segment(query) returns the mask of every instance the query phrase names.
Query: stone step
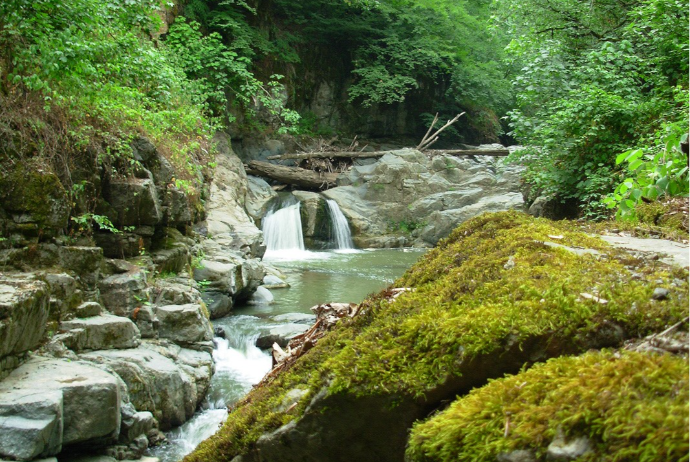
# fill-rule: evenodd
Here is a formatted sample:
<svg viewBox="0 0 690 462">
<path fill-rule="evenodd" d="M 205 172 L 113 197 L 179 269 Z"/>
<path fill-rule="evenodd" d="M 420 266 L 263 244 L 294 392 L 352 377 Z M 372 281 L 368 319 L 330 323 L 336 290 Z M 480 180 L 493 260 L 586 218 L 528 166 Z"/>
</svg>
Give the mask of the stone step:
<svg viewBox="0 0 690 462">
<path fill-rule="evenodd" d="M 60 324 L 60 329 L 66 332 L 59 337 L 69 349 L 74 351 L 116 349 L 136 348 L 139 344 L 141 337 L 138 327 L 130 319 L 107 314 L 85 318 L 79 318 L 64 322 Z"/>
</svg>

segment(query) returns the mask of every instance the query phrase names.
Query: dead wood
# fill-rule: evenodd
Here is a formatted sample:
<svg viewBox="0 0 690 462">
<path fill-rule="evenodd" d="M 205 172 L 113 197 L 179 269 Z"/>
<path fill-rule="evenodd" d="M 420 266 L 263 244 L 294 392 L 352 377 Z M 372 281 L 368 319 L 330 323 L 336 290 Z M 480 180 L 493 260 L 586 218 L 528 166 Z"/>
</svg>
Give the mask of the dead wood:
<svg viewBox="0 0 690 462">
<path fill-rule="evenodd" d="M 273 179 L 288 184 L 308 189 L 327 189 L 335 185 L 339 173 L 331 172 L 317 172 L 297 167 L 290 167 L 258 161 L 250 161 L 248 166 L 253 175 Z"/>
</svg>

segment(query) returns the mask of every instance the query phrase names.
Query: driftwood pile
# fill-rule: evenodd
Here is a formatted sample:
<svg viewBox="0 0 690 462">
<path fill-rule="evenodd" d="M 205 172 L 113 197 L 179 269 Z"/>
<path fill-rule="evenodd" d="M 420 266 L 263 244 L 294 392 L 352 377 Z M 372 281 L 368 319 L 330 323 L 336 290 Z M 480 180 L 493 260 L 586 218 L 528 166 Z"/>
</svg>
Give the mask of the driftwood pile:
<svg viewBox="0 0 690 462">
<path fill-rule="evenodd" d="M 342 318 L 353 318 L 365 311 L 363 304 L 345 303 L 328 303 L 313 306 L 309 309 L 316 314 L 316 321 L 309 330 L 295 337 L 290 341 L 285 350 L 275 342 L 272 347 L 273 368 L 255 387 L 259 387 L 270 383 L 281 372 L 292 366 L 298 358 L 313 348 L 319 340 L 325 336 L 327 332 L 333 329 Z M 384 292 L 384 299 L 392 303 L 403 293 L 414 290 L 409 288 L 390 288 Z"/>
<path fill-rule="evenodd" d="M 275 180 L 285 184 L 312 190 L 324 190 L 336 186 L 336 180 L 339 174 L 348 170 L 356 159 L 378 158 L 394 152 L 389 150 L 368 152 L 362 152 L 367 146 L 355 152 L 358 145 L 356 138 L 346 150 L 338 151 L 332 144 L 336 138 L 327 141 L 321 140 L 315 149 L 310 152 L 291 153 L 266 157 L 270 161 L 297 161 L 297 166 L 288 166 L 259 161 L 252 161 L 245 166 L 248 174 Z M 429 156 L 439 155 L 443 154 L 457 156 L 477 155 L 499 157 L 508 155 L 509 151 L 505 149 L 495 149 L 487 150 L 474 148 L 450 150 L 433 150 L 427 149 L 438 140 L 441 132 L 459 120 L 464 112 L 447 121 L 445 125 L 434 131 L 435 126 L 439 119 L 437 114 L 427 132 L 415 149 L 423 152 Z"/>
</svg>

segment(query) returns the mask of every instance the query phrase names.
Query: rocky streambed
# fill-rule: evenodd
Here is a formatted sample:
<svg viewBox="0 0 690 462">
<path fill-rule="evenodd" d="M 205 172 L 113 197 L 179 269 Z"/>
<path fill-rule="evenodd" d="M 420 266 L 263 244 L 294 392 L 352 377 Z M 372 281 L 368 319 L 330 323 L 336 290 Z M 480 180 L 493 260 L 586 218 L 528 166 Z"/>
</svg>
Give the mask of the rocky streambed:
<svg viewBox="0 0 690 462">
<path fill-rule="evenodd" d="M 139 139 L 132 145 L 140 166 L 135 177 L 100 183 L 100 209 L 126 230 L 117 234 L 99 231 L 79 237 L 63 235 L 70 208 L 60 206 L 67 196 L 46 187 L 60 183 L 32 177 L 27 181 L 44 187 L 44 204 L 21 195 L 11 204 L 1 204 L 0 227 L 12 237 L 0 243 L 0 458 L 28 460 L 59 455 L 61 459 L 86 454 L 101 454 L 117 459 L 135 459 L 163 439 L 163 433 L 188 421 L 206 402 L 215 369 L 212 321 L 227 315 L 270 279 L 269 270 L 260 259 L 265 249 L 258 223 L 277 202 L 276 194 L 263 180 L 247 178 L 241 162 L 231 151 L 227 138 L 220 136 L 217 162 L 203 208 L 171 183 L 175 172 L 149 141 Z M 328 240 L 328 199 L 339 205 L 358 246 L 395 247 L 414 244 L 429 246 L 450 227 L 450 221 L 468 218 L 488 209 L 517 207 L 520 201 L 511 171 L 499 168 L 493 160 L 440 158 L 435 160 L 411 150 L 392 153 L 376 162 L 358 165 L 342 176 L 341 186 L 321 194 L 305 191 L 292 193 L 300 203 L 302 232 L 309 245 L 320 247 Z M 317 292 L 318 299 L 296 301 L 304 308 L 326 300 Z M 334 285 L 361 285 L 337 280 L 341 270 L 333 269 Z M 316 270 L 299 270 L 309 277 L 319 278 L 318 264 Z M 18 188 L 11 176 L 2 188 Z"/>
</svg>

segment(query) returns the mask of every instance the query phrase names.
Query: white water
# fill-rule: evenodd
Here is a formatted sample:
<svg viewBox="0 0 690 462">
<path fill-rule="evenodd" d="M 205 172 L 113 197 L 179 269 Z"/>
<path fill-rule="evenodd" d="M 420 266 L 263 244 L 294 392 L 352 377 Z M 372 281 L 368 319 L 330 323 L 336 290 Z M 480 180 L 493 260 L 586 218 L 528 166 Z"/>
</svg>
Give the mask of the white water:
<svg viewBox="0 0 690 462">
<path fill-rule="evenodd" d="M 267 247 L 266 255 L 276 254 L 282 252 L 305 252 L 300 214 L 300 205 L 299 202 L 269 213 L 263 218 L 262 229 L 264 236 L 264 241 Z"/>
<path fill-rule="evenodd" d="M 227 416 L 227 406 L 234 403 L 246 394 L 271 368 L 271 357 L 257 348 L 255 344 L 262 321 L 254 316 L 235 316 L 224 319 L 222 324 L 229 327 L 225 330 L 229 339 L 215 338 L 216 347 L 213 352 L 216 368 L 206 400 L 201 409 L 188 422 L 166 434 L 168 443 L 150 451 L 151 455 L 160 458 L 161 462 L 177 462 L 195 449 L 197 445 L 214 434 Z"/>
<path fill-rule="evenodd" d="M 331 219 L 333 235 L 334 236 L 337 250 L 347 250 L 354 249 L 354 246 L 348 222 L 346 218 L 343 214 L 338 205 L 334 200 L 326 200 L 328 206 Z"/>
</svg>

